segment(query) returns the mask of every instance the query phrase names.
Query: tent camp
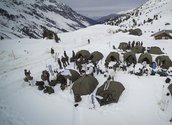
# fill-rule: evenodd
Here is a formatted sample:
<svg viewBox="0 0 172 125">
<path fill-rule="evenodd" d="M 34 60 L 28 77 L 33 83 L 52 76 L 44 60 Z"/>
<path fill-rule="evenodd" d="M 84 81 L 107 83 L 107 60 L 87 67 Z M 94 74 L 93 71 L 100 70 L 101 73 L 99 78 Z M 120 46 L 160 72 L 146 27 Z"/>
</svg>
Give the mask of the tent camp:
<svg viewBox="0 0 172 125">
<path fill-rule="evenodd" d="M 96 94 L 96 98 L 101 106 L 104 105 L 111 103 L 115 103 L 113 102 L 117 103 L 122 93 L 125 89 L 123 85 L 119 82 L 115 81 L 106 81 L 103 85 L 98 88 Z"/>
<path fill-rule="evenodd" d="M 90 59 L 92 62 L 97 62 L 101 60 L 102 58 L 103 60 L 103 56 L 104 57 L 102 53 L 98 51 L 94 51 L 92 54 L 91 52 Z"/>
<path fill-rule="evenodd" d="M 89 58 L 90 56 L 90 52 L 87 50 L 81 50 L 76 53 L 76 58 L 80 58 L 81 56 L 85 58 Z"/>
<path fill-rule="evenodd" d="M 79 96 L 91 94 L 95 89 L 97 87 L 98 83 L 97 79 L 94 77 L 90 75 L 85 75 L 81 77 L 75 81 L 72 87 L 73 93 L 74 93 L 75 101 L 77 102 L 81 101 L 81 97 Z"/>
<path fill-rule="evenodd" d="M 148 53 L 144 53 L 140 55 L 138 62 L 141 63 L 145 61 L 148 63 L 146 64 L 151 64 L 152 62 L 152 56 Z"/>
<path fill-rule="evenodd" d="M 151 47 L 149 51 L 150 54 L 164 54 L 159 47 L 155 46 L 153 47 Z"/>
<path fill-rule="evenodd" d="M 131 52 L 136 53 L 143 53 L 144 52 L 144 48 L 141 46 L 136 46 L 132 48 L 131 51 Z"/>
<path fill-rule="evenodd" d="M 119 45 L 118 49 L 125 51 L 128 49 L 128 43 L 124 42 L 121 42 Z"/>
<path fill-rule="evenodd" d="M 119 53 L 115 52 L 110 52 L 108 56 L 106 58 L 105 62 L 115 61 L 119 61 Z"/>
<path fill-rule="evenodd" d="M 168 69 L 170 67 L 172 67 L 172 63 L 171 59 L 167 56 L 158 56 L 155 60 L 157 63 L 161 68 Z"/>
<path fill-rule="evenodd" d="M 168 87 L 168 88 L 170 92 L 172 97 L 172 85 L 171 83 Z"/>
<path fill-rule="evenodd" d="M 128 64 L 136 64 L 137 62 L 136 55 L 132 52 L 126 52 L 128 53 L 124 53 L 124 61 Z"/>
</svg>

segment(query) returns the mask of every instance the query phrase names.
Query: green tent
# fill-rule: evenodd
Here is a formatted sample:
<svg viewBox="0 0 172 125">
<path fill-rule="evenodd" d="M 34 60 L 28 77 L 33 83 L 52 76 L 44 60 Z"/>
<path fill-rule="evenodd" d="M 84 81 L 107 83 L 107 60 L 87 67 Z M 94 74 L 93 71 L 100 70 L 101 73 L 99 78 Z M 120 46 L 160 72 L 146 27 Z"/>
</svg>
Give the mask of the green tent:
<svg viewBox="0 0 172 125">
<path fill-rule="evenodd" d="M 136 46 L 132 48 L 131 51 L 131 52 L 136 53 L 143 53 L 143 47 L 141 46 Z"/>
<path fill-rule="evenodd" d="M 115 61 L 119 61 L 119 53 L 115 52 L 110 52 L 105 61 L 106 62 Z"/>
<path fill-rule="evenodd" d="M 172 67 L 172 63 L 171 59 L 167 56 L 158 56 L 155 60 L 157 63 L 161 68 L 168 69 L 170 67 Z"/>
<path fill-rule="evenodd" d="M 87 95 L 92 93 L 94 91 L 98 84 L 98 82 L 96 78 L 90 75 L 85 75 L 81 77 L 75 81 L 72 87 L 72 88 L 74 95 L 79 95 L 79 96 L 83 95 Z"/>
<path fill-rule="evenodd" d="M 103 56 L 104 57 L 102 53 L 98 51 L 93 51 L 95 52 L 91 53 L 90 57 L 92 62 L 97 62 L 101 60 L 102 58 L 103 60 Z"/>
<path fill-rule="evenodd" d="M 150 54 L 164 54 L 159 47 L 155 46 L 153 47 L 151 47 L 149 51 Z"/>
<path fill-rule="evenodd" d="M 146 64 L 151 64 L 152 62 L 152 58 L 151 54 L 147 53 L 144 53 L 140 55 L 138 62 L 141 63 L 145 61 L 148 63 Z"/>
<path fill-rule="evenodd" d="M 128 63 L 133 64 L 131 63 L 136 64 L 137 62 L 136 55 L 132 52 L 126 52 L 128 53 L 124 53 L 124 61 L 126 61 Z"/>
<path fill-rule="evenodd" d="M 168 87 L 168 88 L 170 92 L 172 97 L 172 85 L 171 83 Z"/>
<path fill-rule="evenodd" d="M 119 82 L 115 81 L 106 81 L 103 85 L 98 88 L 96 94 L 96 98 L 100 104 L 100 105 L 104 105 L 115 102 L 117 103 L 119 99 L 119 98 L 124 90 L 125 90 L 124 86 Z M 102 98 L 99 98 L 100 97 Z"/>
<path fill-rule="evenodd" d="M 76 53 L 76 58 L 80 58 L 80 56 L 84 57 L 85 58 L 89 58 L 90 56 L 90 52 L 87 50 L 81 50 Z"/>
<path fill-rule="evenodd" d="M 77 71 L 72 69 L 68 69 L 71 75 L 66 75 L 68 74 L 64 75 L 65 77 L 66 78 L 67 78 L 73 82 L 77 80 L 80 76 L 80 75 Z"/>
<path fill-rule="evenodd" d="M 118 49 L 123 50 L 123 51 L 127 50 L 128 47 L 128 43 L 124 42 L 121 42 L 119 45 Z"/>
</svg>

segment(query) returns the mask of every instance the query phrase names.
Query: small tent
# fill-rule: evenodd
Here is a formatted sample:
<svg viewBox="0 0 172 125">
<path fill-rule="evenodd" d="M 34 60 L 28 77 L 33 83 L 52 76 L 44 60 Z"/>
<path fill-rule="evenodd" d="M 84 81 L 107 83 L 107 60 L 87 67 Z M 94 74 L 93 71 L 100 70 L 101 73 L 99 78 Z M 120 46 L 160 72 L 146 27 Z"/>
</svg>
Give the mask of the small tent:
<svg viewBox="0 0 172 125">
<path fill-rule="evenodd" d="M 92 62 L 97 62 L 101 60 L 102 58 L 103 60 L 103 56 L 104 57 L 102 53 L 98 51 L 94 51 L 92 54 L 91 52 L 90 59 Z"/>
<path fill-rule="evenodd" d="M 113 102 L 117 103 L 122 93 L 125 89 L 123 85 L 119 82 L 115 81 L 106 81 L 103 85 L 98 88 L 96 94 L 96 98 L 101 106 L 104 105 L 111 103 L 115 103 Z"/>
<path fill-rule="evenodd" d="M 66 77 L 64 78 L 67 78 L 73 82 L 77 80 L 80 76 L 80 75 L 76 70 L 70 69 L 66 69 L 62 72 L 60 73 L 64 76 Z"/>
<path fill-rule="evenodd" d="M 119 53 L 115 52 L 110 52 L 108 56 L 106 58 L 105 62 L 115 61 L 119 61 Z"/>
<path fill-rule="evenodd" d="M 148 63 L 146 64 L 151 64 L 152 62 L 152 56 L 148 53 L 144 53 L 140 55 L 138 62 L 141 63 L 145 61 Z"/>
<path fill-rule="evenodd" d="M 81 50 L 76 53 L 76 57 L 77 59 L 81 57 L 82 56 L 84 58 L 89 58 L 90 56 L 90 52 L 87 50 Z"/>
<path fill-rule="evenodd" d="M 159 47 L 155 46 L 153 47 L 151 47 L 149 51 L 150 54 L 164 54 Z"/>
<path fill-rule="evenodd" d="M 133 64 L 131 63 L 136 64 L 137 62 L 136 55 L 132 52 L 126 52 L 128 53 L 124 53 L 124 61 L 128 64 Z"/>
<path fill-rule="evenodd" d="M 125 51 L 128 49 L 128 43 L 124 42 L 121 42 L 119 45 L 118 49 Z"/>
<path fill-rule="evenodd" d="M 171 83 L 168 87 L 168 88 L 170 92 L 172 97 L 172 85 Z"/>
<path fill-rule="evenodd" d="M 136 46 L 132 48 L 131 51 L 131 52 L 136 53 L 143 53 L 144 48 L 141 46 Z"/>
<path fill-rule="evenodd" d="M 73 93 L 74 93 L 75 101 L 77 102 L 81 101 L 81 100 L 80 96 L 85 95 L 91 94 L 95 89 L 97 87 L 98 83 L 97 79 L 94 77 L 90 75 L 85 75 L 81 77 L 75 81 L 72 87 Z"/>
<path fill-rule="evenodd" d="M 172 63 L 171 59 L 167 56 L 158 56 L 155 60 L 157 63 L 161 68 L 168 69 L 170 67 L 172 67 Z"/>
</svg>

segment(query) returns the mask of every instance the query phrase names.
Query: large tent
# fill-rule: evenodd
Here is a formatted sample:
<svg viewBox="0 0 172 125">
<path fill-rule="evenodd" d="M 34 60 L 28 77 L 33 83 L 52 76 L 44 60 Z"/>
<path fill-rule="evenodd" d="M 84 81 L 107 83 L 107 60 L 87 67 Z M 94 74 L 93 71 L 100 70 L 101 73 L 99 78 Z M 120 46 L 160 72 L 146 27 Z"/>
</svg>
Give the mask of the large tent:
<svg viewBox="0 0 172 125">
<path fill-rule="evenodd" d="M 66 77 L 64 78 L 67 78 L 73 82 L 77 80 L 80 76 L 80 75 L 76 70 L 70 69 L 66 69 L 62 72 L 60 73 L 64 76 Z"/>
<path fill-rule="evenodd" d="M 134 47 L 130 50 L 134 53 L 143 53 L 143 47 L 141 46 L 136 46 Z"/>
<path fill-rule="evenodd" d="M 91 53 L 90 58 L 92 62 L 97 62 L 101 60 L 102 58 L 103 60 L 103 56 L 104 57 L 102 53 L 98 51 L 93 51 L 95 52 Z"/>
<path fill-rule="evenodd" d="M 135 53 L 131 52 L 126 52 L 128 53 L 124 53 L 124 61 L 127 62 L 128 65 L 128 63 L 133 64 L 131 63 L 136 64 L 137 62 L 137 61 Z"/>
<path fill-rule="evenodd" d="M 168 88 L 170 92 L 172 97 L 172 85 L 171 83 L 168 87 Z"/>
<path fill-rule="evenodd" d="M 81 50 L 76 53 L 76 58 L 80 58 L 82 56 L 84 58 L 89 58 L 90 56 L 90 52 L 87 50 Z"/>
<path fill-rule="evenodd" d="M 159 47 L 155 46 L 153 47 L 151 47 L 149 51 L 149 53 L 154 54 L 164 54 Z"/>
<path fill-rule="evenodd" d="M 122 93 L 125 89 L 123 85 L 119 82 L 115 81 L 106 81 L 103 85 L 98 88 L 96 94 L 96 98 L 100 104 L 100 105 L 104 105 L 115 102 L 116 103 L 117 103 Z"/>
<path fill-rule="evenodd" d="M 152 58 L 151 54 L 147 53 L 144 53 L 140 55 L 138 62 L 141 63 L 145 61 L 148 63 L 146 64 L 151 64 L 152 62 Z"/>
<path fill-rule="evenodd" d="M 110 52 L 108 56 L 107 56 L 105 61 L 107 62 L 114 61 L 119 61 L 119 53 L 115 52 Z"/>
<path fill-rule="evenodd" d="M 125 51 L 126 51 L 128 47 L 128 43 L 124 42 L 121 42 L 119 45 L 118 49 Z"/>
<path fill-rule="evenodd" d="M 85 75 L 81 77 L 75 81 L 72 87 L 72 88 L 74 95 L 75 96 L 79 96 L 86 95 L 90 94 L 94 91 L 98 84 L 98 82 L 96 78 L 90 75 Z"/>
<path fill-rule="evenodd" d="M 167 56 L 158 56 L 155 60 L 157 63 L 161 68 L 168 69 L 170 67 L 172 67 L 172 63 L 171 59 Z"/>
</svg>

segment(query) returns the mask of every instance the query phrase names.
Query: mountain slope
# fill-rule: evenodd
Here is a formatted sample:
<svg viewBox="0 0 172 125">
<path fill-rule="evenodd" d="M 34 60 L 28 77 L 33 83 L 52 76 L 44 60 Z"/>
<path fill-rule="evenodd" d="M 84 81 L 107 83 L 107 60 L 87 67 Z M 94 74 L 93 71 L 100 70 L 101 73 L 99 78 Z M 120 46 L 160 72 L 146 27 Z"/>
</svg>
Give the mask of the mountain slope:
<svg viewBox="0 0 172 125">
<path fill-rule="evenodd" d="M 163 29 L 172 29 L 172 16 L 171 18 L 172 12 L 172 7 L 171 9 L 172 4 L 172 0 L 148 0 L 146 3 L 135 9 L 133 9 L 129 11 L 127 11 L 120 16 L 118 17 L 109 19 L 106 23 L 107 24 L 115 25 L 120 26 L 120 27 L 125 29 L 138 28 L 142 29 L 145 33 L 148 32 L 152 32 L 150 33 L 156 32 Z"/>
<path fill-rule="evenodd" d="M 63 32 L 70 31 L 85 27 L 94 23 L 96 23 L 94 21 L 83 16 L 77 13 L 71 9 L 71 8 L 64 4 L 55 0 L 28 0 L 30 1 L 24 0 L 1 0 L 0 3 L 0 32 L 0 36 L 7 38 L 25 37 L 29 36 L 34 38 L 38 38 L 42 36 L 42 32 L 44 28 L 46 28 L 52 30 L 56 32 Z"/>
</svg>

